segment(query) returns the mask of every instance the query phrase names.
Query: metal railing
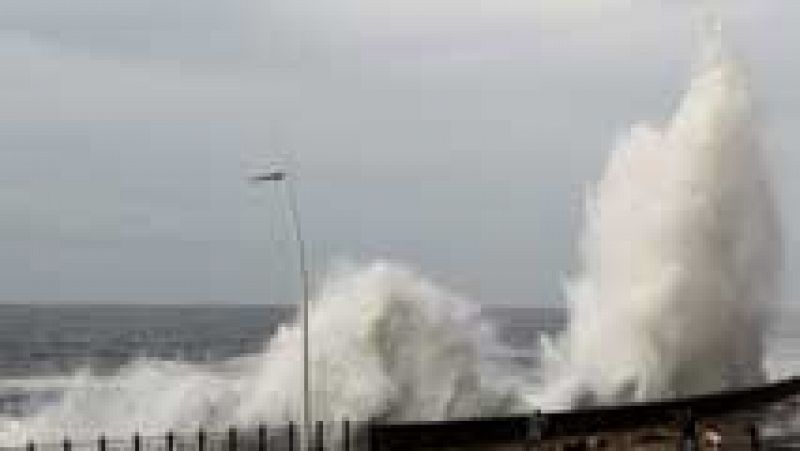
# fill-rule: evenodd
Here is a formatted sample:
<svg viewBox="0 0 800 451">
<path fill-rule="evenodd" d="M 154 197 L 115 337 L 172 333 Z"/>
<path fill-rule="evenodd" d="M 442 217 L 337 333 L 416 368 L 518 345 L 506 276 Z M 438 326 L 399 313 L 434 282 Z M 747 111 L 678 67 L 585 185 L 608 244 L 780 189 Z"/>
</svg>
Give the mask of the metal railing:
<svg viewBox="0 0 800 451">
<path fill-rule="evenodd" d="M 7 451 L 303 451 L 360 451 L 460 449 L 505 449 L 513 445 L 532 450 L 592 449 L 590 443 L 606 443 L 605 449 L 623 449 L 616 447 L 621 443 L 675 445 L 685 438 L 681 431 L 686 428 L 678 421 L 656 427 L 646 426 L 636 429 L 614 430 L 597 429 L 592 432 L 566 436 L 547 434 L 546 416 L 533 415 L 523 422 L 521 417 L 422 423 L 388 424 L 349 422 L 325 423 L 317 422 L 306 438 L 308 447 L 304 449 L 299 424 L 291 423 L 278 427 L 232 428 L 222 431 L 209 431 L 203 428 L 193 432 L 167 432 L 161 435 L 144 435 L 136 433 L 126 438 L 101 435 L 92 441 L 67 438 L 55 443 L 31 442 L 23 446 L 0 449 Z M 796 449 L 800 444 L 800 436 L 789 434 L 769 437 L 756 435 L 740 434 L 725 437 L 725 443 L 738 449 Z M 751 420 L 732 417 L 713 418 L 715 424 L 752 425 Z M 699 442 L 702 438 L 699 426 L 693 437 Z"/>
<path fill-rule="evenodd" d="M 528 415 L 429 422 L 413 422 L 397 423 L 340 421 L 334 422 L 317 422 L 306 431 L 300 424 L 290 422 L 281 426 L 232 427 L 222 431 L 209 431 L 202 428 L 193 432 L 169 431 L 159 436 L 146 436 L 136 433 L 129 437 L 114 437 L 103 435 L 89 441 L 82 441 L 66 438 L 59 443 L 30 442 L 26 446 L 2 449 L 20 451 L 132 451 L 248 451 L 252 450 L 301 451 L 301 447 L 315 451 L 450 449 L 492 449 L 499 446 L 523 445 L 528 449 L 558 449 L 559 444 L 574 441 L 582 443 L 601 439 L 613 442 L 619 438 L 643 440 L 671 440 L 700 435 L 700 431 L 704 425 L 716 425 L 731 431 L 729 444 L 736 440 L 768 445 L 778 449 L 782 446 L 800 445 L 800 438 L 797 429 L 800 424 L 800 376 L 764 386 L 671 400 L 592 408 L 548 414 L 534 412 Z M 761 434 L 769 430 L 784 431 L 778 434 Z"/>
<path fill-rule="evenodd" d="M 201 428 L 193 432 L 182 432 L 168 431 L 161 436 L 145 435 L 136 432 L 127 438 L 113 437 L 103 434 L 93 440 L 80 440 L 66 437 L 59 443 L 30 441 L 25 446 L 0 448 L 5 451 L 82 451 L 86 450 L 109 451 L 241 451 L 259 450 L 290 451 L 300 450 L 303 442 L 302 429 L 297 423 L 290 422 L 285 425 L 276 427 L 261 425 L 257 427 L 243 428 L 231 427 L 224 431 L 211 431 Z M 347 451 L 370 448 L 367 444 L 367 423 L 354 423 L 346 421 L 331 423 L 316 422 L 306 437 L 309 451 L 331 450 Z"/>
</svg>

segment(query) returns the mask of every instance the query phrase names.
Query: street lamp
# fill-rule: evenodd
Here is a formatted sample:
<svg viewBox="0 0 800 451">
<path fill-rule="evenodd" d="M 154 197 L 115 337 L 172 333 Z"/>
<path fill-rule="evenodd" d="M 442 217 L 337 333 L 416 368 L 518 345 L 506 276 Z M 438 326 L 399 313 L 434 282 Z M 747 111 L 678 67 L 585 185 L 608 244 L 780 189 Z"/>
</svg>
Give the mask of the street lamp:
<svg viewBox="0 0 800 451">
<path fill-rule="evenodd" d="M 305 440 L 310 432 L 310 410 L 309 383 L 309 297 L 309 276 L 306 261 L 306 246 L 302 234 L 297 197 L 292 178 L 287 172 L 278 170 L 257 175 L 251 177 L 250 181 L 255 183 L 268 182 L 286 182 L 291 220 L 298 249 L 298 258 L 302 287 L 302 331 L 303 353 L 303 394 L 302 421 L 304 429 L 303 436 Z"/>
</svg>

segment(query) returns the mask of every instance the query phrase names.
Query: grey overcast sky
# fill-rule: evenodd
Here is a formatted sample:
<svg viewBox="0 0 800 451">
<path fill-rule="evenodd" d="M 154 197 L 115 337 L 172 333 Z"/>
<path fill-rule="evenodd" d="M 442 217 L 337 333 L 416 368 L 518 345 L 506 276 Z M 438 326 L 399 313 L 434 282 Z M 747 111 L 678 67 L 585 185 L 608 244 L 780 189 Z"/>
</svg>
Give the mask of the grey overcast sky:
<svg viewBox="0 0 800 451">
<path fill-rule="evenodd" d="M 573 266 L 585 185 L 598 177 L 614 138 L 633 121 L 666 118 L 687 81 L 699 2 L 684 0 L 151 0 L 0 0 L 0 302 L 264 303 L 293 301 L 294 260 L 284 197 L 277 186 L 250 187 L 242 178 L 288 152 L 296 155 L 302 175 L 299 197 L 317 275 L 341 258 L 363 263 L 381 257 L 403 262 L 465 296 L 487 304 L 559 305 L 561 281 Z M 786 298 L 793 299 L 800 290 L 800 180 L 797 176 L 800 104 L 800 2 L 792 0 L 733 0 L 715 2 L 725 13 L 734 48 L 750 66 L 786 234 Z"/>
</svg>

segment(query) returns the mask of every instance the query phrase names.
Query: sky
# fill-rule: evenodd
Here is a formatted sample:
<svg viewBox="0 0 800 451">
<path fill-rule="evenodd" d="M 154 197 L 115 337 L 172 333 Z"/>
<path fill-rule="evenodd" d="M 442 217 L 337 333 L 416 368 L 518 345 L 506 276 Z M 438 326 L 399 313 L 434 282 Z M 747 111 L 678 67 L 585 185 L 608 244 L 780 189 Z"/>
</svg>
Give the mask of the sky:
<svg viewBox="0 0 800 451">
<path fill-rule="evenodd" d="M 563 281 L 574 268 L 586 186 L 601 175 L 605 158 L 617 137 L 633 122 L 667 118 L 687 83 L 701 3 L 688 0 L 427 0 L 225 0 L 0 0 L 0 302 L 74 303 L 291 303 L 298 297 L 296 247 L 292 240 L 285 185 L 250 185 L 245 178 L 277 162 L 288 164 L 297 175 L 302 220 L 315 282 L 336 266 L 385 259 L 401 262 L 454 291 L 484 304 L 561 306 Z M 785 234 L 784 298 L 789 306 L 800 289 L 800 210 L 794 203 L 800 196 L 797 120 L 800 115 L 800 51 L 800 1 L 729 0 L 712 3 L 723 12 L 733 47 L 749 67 Z"/>
</svg>

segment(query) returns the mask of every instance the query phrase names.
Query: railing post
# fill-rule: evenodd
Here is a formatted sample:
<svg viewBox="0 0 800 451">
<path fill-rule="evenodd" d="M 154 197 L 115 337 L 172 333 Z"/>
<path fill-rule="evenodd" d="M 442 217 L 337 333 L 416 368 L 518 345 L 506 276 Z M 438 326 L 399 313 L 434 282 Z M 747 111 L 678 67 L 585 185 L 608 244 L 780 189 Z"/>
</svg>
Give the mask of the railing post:
<svg viewBox="0 0 800 451">
<path fill-rule="evenodd" d="M 540 442 L 544 435 L 545 423 L 545 419 L 541 411 L 537 409 L 533 412 L 532 416 L 528 420 L 528 429 L 527 433 L 526 442 Z"/>
<path fill-rule="evenodd" d="M 141 451 L 141 435 L 137 432 L 136 432 L 133 437 L 133 447 L 134 451 Z"/>
<path fill-rule="evenodd" d="M 266 451 L 267 445 L 267 430 L 265 425 L 261 424 L 258 427 L 258 451 Z"/>
<path fill-rule="evenodd" d="M 324 451 L 324 423 L 321 421 L 316 421 L 316 428 L 315 432 L 316 438 L 316 451 Z"/>
<path fill-rule="evenodd" d="M 168 431 L 165 437 L 166 451 L 174 451 L 175 445 L 175 436 L 173 432 L 174 431 Z"/>
<path fill-rule="evenodd" d="M 681 430 L 681 451 L 696 451 L 699 449 L 698 444 L 698 438 L 697 423 L 690 408 L 687 408 L 682 421 Z"/>
<path fill-rule="evenodd" d="M 349 419 L 345 419 L 342 424 L 342 442 L 344 451 L 350 451 L 350 423 Z"/>
<path fill-rule="evenodd" d="M 107 449 L 107 440 L 105 436 L 106 435 L 101 434 L 98 439 L 98 450 L 101 451 L 106 451 Z"/>
<path fill-rule="evenodd" d="M 748 433 L 750 440 L 750 448 L 754 451 L 758 451 L 762 449 L 761 445 L 760 434 L 758 428 L 755 424 L 751 424 L 748 428 Z"/>
<path fill-rule="evenodd" d="M 295 429 L 295 425 L 293 421 L 290 421 L 288 425 L 288 450 L 290 451 L 294 451 L 294 441 Z"/>
<path fill-rule="evenodd" d="M 369 420 L 367 424 L 368 448 L 369 451 L 375 451 L 379 450 L 379 442 L 378 436 L 376 432 L 375 424 L 373 420 Z"/>
<path fill-rule="evenodd" d="M 198 451 L 205 451 L 206 439 L 206 434 L 202 427 L 200 427 L 198 431 L 197 440 L 198 441 L 197 446 Z"/>
<path fill-rule="evenodd" d="M 228 431 L 228 450 L 231 451 L 237 451 L 237 431 L 235 427 L 230 427 Z"/>
</svg>

